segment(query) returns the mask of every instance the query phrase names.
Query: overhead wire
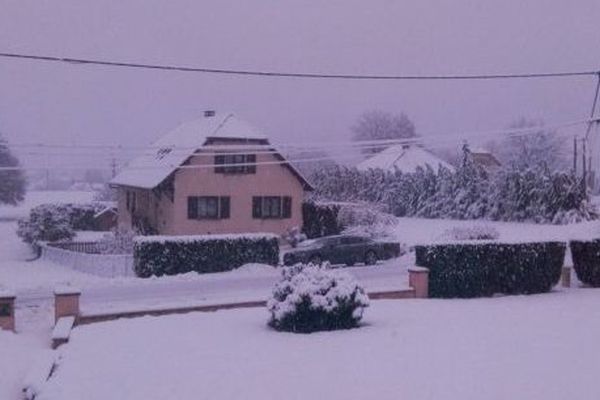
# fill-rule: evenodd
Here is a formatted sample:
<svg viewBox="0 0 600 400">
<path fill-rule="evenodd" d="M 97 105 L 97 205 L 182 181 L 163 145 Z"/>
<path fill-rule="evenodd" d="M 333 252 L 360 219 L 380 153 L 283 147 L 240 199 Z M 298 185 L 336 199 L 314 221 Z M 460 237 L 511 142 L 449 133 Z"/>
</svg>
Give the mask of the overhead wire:
<svg viewBox="0 0 600 400">
<path fill-rule="evenodd" d="M 574 77 L 595 75 L 600 72 L 590 70 L 578 71 L 522 73 L 457 75 L 386 75 L 321 73 L 269 71 L 261 70 L 248 70 L 221 68 L 196 67 L 176 65 L 118 61 L 87 58 L 82 58 L 20 53 L 0 52 L 0 57 L 5 58 L 82 65 L 91 65 L 113 67 L 182 72 L 187 72 L 260 77 L 318 79 L 370 80 L 480 80 L 505 79 L 552 78 Z"/>
</svg>

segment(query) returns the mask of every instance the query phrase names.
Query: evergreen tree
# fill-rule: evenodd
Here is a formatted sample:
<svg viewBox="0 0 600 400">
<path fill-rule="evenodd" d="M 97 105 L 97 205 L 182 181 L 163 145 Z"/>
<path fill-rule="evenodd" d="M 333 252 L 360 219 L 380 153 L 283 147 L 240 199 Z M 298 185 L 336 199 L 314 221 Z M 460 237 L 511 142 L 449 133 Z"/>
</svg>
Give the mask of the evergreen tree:
<svg viewBox="0 0 600 400">
<path fill-rule="evenodd" d="M 5 140 L 0 135 L 0 204 L 16 205 L 24 199 L 26 187 L 26 181 L 23 170 L 20 168 L 18 159 L 12 154 Z M 11 168 L 9 169 L 2 169 L 4 168 Z"/>
</svg>

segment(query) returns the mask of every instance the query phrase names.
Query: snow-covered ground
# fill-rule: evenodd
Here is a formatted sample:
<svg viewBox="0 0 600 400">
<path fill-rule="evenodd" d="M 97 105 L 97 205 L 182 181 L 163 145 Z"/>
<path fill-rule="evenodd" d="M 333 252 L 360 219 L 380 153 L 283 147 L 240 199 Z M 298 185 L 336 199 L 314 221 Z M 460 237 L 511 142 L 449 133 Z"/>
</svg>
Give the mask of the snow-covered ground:
<svg viewBox="0 0 600 400">
<path fill-rule="evenodd" d="M 96 325 L 77 329 L 74 345 L 66 348 L 65 360 L 54 381 L 64 383 L 66 392 L 81 389 L 73 387 L 70 367 L 89 358 L 87 353 L 105 345 L 113 350 L 96 354 L 99 358 L 91 370 L 105 367 L 107 362 L 122 363 L 121 376 L 131 376 L 124 372 L 137 358 L 154 357 L 153 362 L 141 366 L 155 383 L 153 372 L 143 368 L 147 365 L 170 365 L 180 359 L 207 379 L 231 369 L 234 378 L 244 375 L 259 378 L 238 382 L 249 385 L 250 393 L 257 398 L 286 397 L 309 397 L 318 386 L 325 395 L 348 387 L 347 398 L 376 397 L 391 398 L 392 393 L 416 394 L 420 376 L 440 377 L 441 383 L 412 398 L 444 398 L 441 386 L 448 387 L 447 393 L 468 398 L 473 384 L 483 393 L 496 365 L 501 378 L 509 377 L 517 383 L 498 393 L 510 394 L 516 388 L 533 397 L 546 392 L 537 385 L 541 374 L 564 370 L 565 363 L 553 365 L 552 371 L 543 363 L 516 353 L 514 364 L 504 354 L 510 351 L 509 338 L 518 350 L 528 350 L 514 335 L 522 334 L 524 338 L 542 336 L 546 342 L 531 345 L 534 356 L 548 347 L 567 353 L 561 346 L 576 343 L 593 348 L 586 335 L 599 330 L 585 324 L 598 315 L 584 310 L 600 298 L 594 291 L 580 289 L 543 296 L 462 301 L 392 302 L 375 302 L 367 314 L 367 327 L 354 331 L 301 337 L 274 333 L 264 327 L 266 316 L 263 310 L 208 314 L 191 314 L 185 317 L 163 317 L 165 321 L 178 321 L 176 329 L 161 325 L 162 319 L 149 318 Z M 53 318 L 50 292 L 58 285 L 73 285 L 83 289 L 82 306 L 86 312 L 96 312 L 224 301 L 265 299 L 279 274 L 276 269 L 262 265 L 249 265 L 232 272 L 200 275 L 193 273 L 178 276 L 146 279 L 130 278 L 108 279 L 82 273 L 48 262 L 27 260 L 33 257 L 30 248 L 15 235 L 17 225 L 5 208 L 0 208 L 0 286 L 17 291 L 17 335 L 0 331 L 0 399 L 16 399 L 27 366 L 35 355 L 48 347 Z M 600 232 L 600 223 L 592 222 L 565 226 L 401 218 L 391 235 L 409 246 L 443 240 L 445 232 L 452 228 L 485 224 L 495 227 L 503 241 L 557 240 L 597 236 Z M 369 290 L 398 288 L 406 285 L 406 267 L 414 264 L 414 253 L 371 267 L 347 268 Z M 213 380 L 199 389 L 187 385 L 189 376 L 185 374 L 166 389 L 184 398 L 191 393 L 217 393 L 219 398 L 235 398 L 241 387 Z M 176 347 L 172 356 L 163 354 L 163 346 L 158 346 L 157 353 L 137 355 L 137 349 L 148 348 L 148 341 L 133 341 L 124 335 L 130 328 L 133 333 L 145 328 L 152 334 L 149 340 L 164 344 L 175 337 L 177 343 L 190 348 L 190 357 L 183 356 L 184 349 Z M 135 372 L 124 389 L 132 392 L 115 394 L 116 398 L 138 398 L 139 391 L 163 394 L 162 389 L 138 387 L 142 377 Z M 540 322 L 540 331 L 526 321 L 525 312 L 510 317 L 514 309 L 525 310 L 536 319 L 552 311 L 557 330 L 545 329 L 550 322 L 545 319 Z M 578 350 L 571 348 L 563 360 L 590 371 L 593 351 L 585 354 L 583 359 L 573 358 Z M 271 374 L 299 392 L 283 392 L 282 386 L 269 387 L 261 380 Z M 85 388 L 112 387 L 90 375 L 85 377 Z M 432 365 L 417 358 L 415 373 L 405 365 L 413 365 L 420 352 L 426 352 L 438 364 Z M 376 370 L 381 362 L 384 374 L 368 374 L 365 388 L 355 388 L 367 371 Z M 332 368 L 340 368 L 344 373 L 334 373 L 339 385 L 324 385 Z M 266 339 L 271 343 L 266 349 L 264 363 L 253 359 Z M 499 319 L 494 329 L 486 325 L 488 311 Z M 57 395 L 57 383 L 47 393 L 49 399 L 70 398 Z M 418 339 L 432 337 L 432 331 L 445 341 L 429 340 L 427 346 Z M 59 195 L 55 200 L 87 202 L 83 196 L 68 199 Z M 86 340 L 98 340 L 98 345 L 84 351 Z M 454 372 L 450 364 L 455 356 L 461 367 Z M 528 383 L 517 373 L 527 373 L 534 378 Z M 445 366 L 457 383 L 441 373 Z M 495 330 L 507 336 L 487 338 Z M 493 344 L 486 354 L 483 343 L 488 340 Z M 513 333 L 505 326 L 526 327 Z M 108 371 L 100 371 L 98 377 L 111 378 Z M 477 351 L 469 351 L 469 340 L 473 340 Z M 129 353 L 117 349 L 126 345 L 133 350 Z M 564 383 L 563 394 L 575 384 Z M 119 333 L 114 338 L 106 332 L 112 329 Z M 544 359 L 561 360 L 553 353 Z M 458 332 L 457 326 L 475 328 Z M 355 347 L 360 349 L 356 357 L 350 355 Z M 243 343 L 251 343 L 251 349 L 243 350 Z M 466 383 L 464 376 L 479 378 Z M 393 349 L 389 354 L 383 351 L 384 346 Z M 79 239 L 86 240 L 90 234 L 84 233 Z M 580 323 L 581 332 L 575 330 L 575 323 Z M 26 208 L 36 203 L 31 198 Z M 303 346 L 307 346 L 307 354 L 303 355 Z M 352 365 L 357 371 L 346 371 Z M 39 202 L 50 200 L 46 195 Z M 254 369 L 244 370 L 246 364 Z M 558 339 L 564 334 L 564 343 Z"/>
<path fill-rule="evenodd" d="M 600 237 L 600 221 L 593 221 L 567 225 L 558 225 L 506 222 L 432 219 L 417 218 L 398 218 L 398 224 L 393 229 L 392 235 L 398 240 L 409 245 L 425 244 L 440 241 L 447 241 L 446 232 L 453 228 L 464 228 L 478 226 L 488 226 L 497 230 L 499 234 L 498 240 L 505 242 L 525 242 L 550 240 L 567 241 L 574 239 L 584 239 Z"/>
<path fill-rule="evenodd" d="M 592 289 L 573 289 L 541 295 L 504 297 L 470 300 L 413 300 L 373 302 L 365 314 L 364 326 L 358 329 L 306 335 L 274 332 L 266 326 L 267 314 L 264 309 L 225 311 L 161 317 L 149 317 L 96 324 L 76 328 L 69 344 L 62 348 L 60 365 L 38 399 L 47 400 L 124 398 L 129 399 L 288 399 L 488 399 L 599 399 L 597 372 L 600 368 L 600 348 L 597 344 L 600 330 L 600 291 Z"/>
<path fill-rule="evenodd" d="M 88 191 L 30 191 L 26 193 L 25 200 L 17 206 L 0 205 L 0 220 L 14 220 L 28 216 L 30 209 L 41 204 L 48 203 L 62 204 L 67 203 L 88 203 L 94 200 L 95 193 Z"/>
<path fill-rule="evenodd" d="M 14 400 L 21 399 L 21 385 L 34 361 L 40 354 L 48 349 L 48 344 L 39 338 L 31 335 L 16 334 L 0 330 L 0 399 L 5 400 Z"/>
</svg>

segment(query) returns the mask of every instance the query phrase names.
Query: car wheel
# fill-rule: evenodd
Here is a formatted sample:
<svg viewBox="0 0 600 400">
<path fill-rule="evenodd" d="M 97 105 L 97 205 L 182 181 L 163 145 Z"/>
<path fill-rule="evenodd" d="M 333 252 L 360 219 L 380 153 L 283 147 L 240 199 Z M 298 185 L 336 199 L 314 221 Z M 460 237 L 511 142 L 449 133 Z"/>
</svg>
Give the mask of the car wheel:
<svg viewBox="0 0 600 400">
<path fill-rule="evenodd" d="M 322 259 L 320 255 L 314 255 L 310 257 L 309 262 L 310 263 L 314 265 L 321 265 L 322 263 Z"/>
<path fill-rule="evenodd" d="M 370 251 L 366 253 L 365 258 L 365 265 L 374 265 L 376 264 L 378 259 L 376 254 L 374 251 Z"/>
</svg>

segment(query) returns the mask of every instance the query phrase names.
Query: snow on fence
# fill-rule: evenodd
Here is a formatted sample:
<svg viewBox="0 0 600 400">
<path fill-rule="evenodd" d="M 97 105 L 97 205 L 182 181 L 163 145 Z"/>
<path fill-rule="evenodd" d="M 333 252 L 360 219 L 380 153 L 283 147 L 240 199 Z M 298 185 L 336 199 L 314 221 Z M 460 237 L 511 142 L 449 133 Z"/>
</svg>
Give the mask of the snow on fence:
<svg viewBox="0 0 600 400">
<path fill-rule="evenodd" d="M 75 251 L 68 249 L 56 247 L 54 244 L 45 243 L 40 245 L 41 249 L 41 259 L 53 262 L 79 272 L 86 273 L 98 276 L 111 278 L 118 277 L 135 277 L 133 266 L 134 264 L 133 254 L 116 255 L 110 254 L 98 254 Z"/>
</svg>

